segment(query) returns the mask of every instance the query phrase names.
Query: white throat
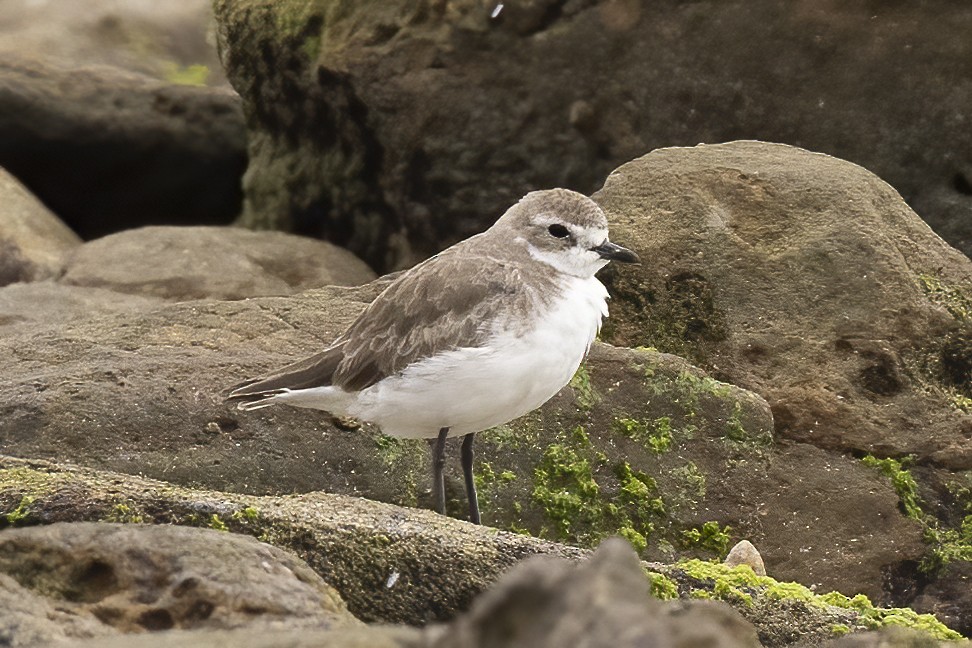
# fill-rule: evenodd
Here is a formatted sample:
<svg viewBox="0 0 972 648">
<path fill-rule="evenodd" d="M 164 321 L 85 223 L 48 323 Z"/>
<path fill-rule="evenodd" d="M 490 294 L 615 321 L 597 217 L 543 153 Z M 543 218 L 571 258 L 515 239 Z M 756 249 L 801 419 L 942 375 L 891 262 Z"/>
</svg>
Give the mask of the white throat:
<svg viewBox="0 0 972 648">
<path fill-rule="evenodd" d="M 608 260 L 602 258 L 596 252 L 575 247 L 568 250 L 554 251 L 547 251 L 538 249 L 534 245 L 527 243 L 527 248 L 531 257 L 548 265 L 562 273 L 581 278 L 591 278 L 602 268 L 608 264 Z"/>
</svg>

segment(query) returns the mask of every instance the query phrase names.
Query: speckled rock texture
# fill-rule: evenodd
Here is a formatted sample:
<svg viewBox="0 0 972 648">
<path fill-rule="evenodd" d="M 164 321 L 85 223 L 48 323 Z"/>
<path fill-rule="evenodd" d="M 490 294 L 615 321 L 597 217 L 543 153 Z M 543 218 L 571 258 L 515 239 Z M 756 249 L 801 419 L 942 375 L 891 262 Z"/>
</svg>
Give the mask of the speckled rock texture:
<svg viewBox="0 0 972 648">
<path fill-rule="evenodd" d="M 53 641 L 59 628 L 67 637 L 196 628 L 211 629 L 247 627 L 254 630 L 307 628 L 320 629 L 357 626 L 361 624 L 349 613 L 339 595 L 303 562 L 286 552 L 246 536 L 178 526 L 149 526 L 133 524 L 73 523 L 0 531 L 0 568 L 7 593 L 23 600 L 40 597 L 44 602 L 31 610 L 33 618 L 22 619 L 20 610 L 5 608 L 0 612 L 0 625 L 16 636 L 26 631 L 19 624 L 32 625 L 39 634 L 49 629 Z M 71 621 L 65 625 L 45 623 L 44 608 Z"/>
<path fill-rule="evenodd" d="M 217 33 L 228 78 L 243 98 L 249 134 L 250 167 L 245 178 L 244 223 L 321 235 L 351 248 L 380 271 L 408 264 L 482 229 L 527 190 L 561 186 L 592 193 L 614 167 L 657 147 L 752 138 L 800 145 L 862 164 L 890 182 L 953 245 L 972 253 L 972 132 L 966 118 L 972 90 L 965 81 L 972 73 L 972 13 L 965 4 L 942 0 L 922 4 L 744 1 L 687 3 L 671 0 L 646 4 L 632 0 L 545 0 L 501 3 L 464 0 L 450 2 L 289 0 L 216 0 Z"/>
</svg>

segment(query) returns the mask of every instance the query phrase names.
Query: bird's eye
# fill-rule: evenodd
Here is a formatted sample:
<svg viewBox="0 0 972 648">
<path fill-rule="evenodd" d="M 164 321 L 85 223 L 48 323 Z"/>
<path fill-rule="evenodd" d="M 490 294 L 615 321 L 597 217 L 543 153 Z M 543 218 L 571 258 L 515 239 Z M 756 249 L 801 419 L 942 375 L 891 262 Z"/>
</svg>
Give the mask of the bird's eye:
<svg viewBox="0 0 972 648">
<path fill-rule="evenodd" d="M 553 236 L 557 238 L 565 238 L 569 236 L 569 232 L 567 228 L 563 225 L 554 223 L 548 227 L 548 232 Z"/>
</svg>

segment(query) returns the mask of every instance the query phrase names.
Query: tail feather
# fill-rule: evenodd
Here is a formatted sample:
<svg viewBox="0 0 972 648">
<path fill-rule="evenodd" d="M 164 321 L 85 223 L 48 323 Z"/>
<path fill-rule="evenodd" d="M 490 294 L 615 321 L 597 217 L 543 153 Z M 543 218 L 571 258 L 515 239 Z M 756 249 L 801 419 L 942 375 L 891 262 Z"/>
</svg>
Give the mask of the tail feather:
<svg viewBox="0 0 972 648">
<path fill-rule="evenodd" d="M 336 370 L 343 357 L 342 345 L 338 344 L 316 355 L 292 364 L 271 375 L 245 381 L 228 389 L 224 397 L 227 400 L 239 401 L 238 408 L 242 410 L 254 410 L 273 404 L 274 398 L 290 391 L 329 386 Z"/>
</svg>

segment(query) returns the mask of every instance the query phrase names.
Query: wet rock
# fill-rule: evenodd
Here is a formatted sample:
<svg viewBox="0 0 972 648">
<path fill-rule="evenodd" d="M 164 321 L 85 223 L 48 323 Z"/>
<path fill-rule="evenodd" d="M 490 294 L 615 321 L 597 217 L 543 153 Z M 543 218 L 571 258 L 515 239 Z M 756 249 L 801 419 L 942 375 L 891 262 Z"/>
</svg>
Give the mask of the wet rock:
<svg viewBox="0 0 972 648">
<path fill-rule="evenodd" d="M 239 99 L 231 90 L 178 85 L 107 66 L 64 66 L 21 57 L 5 56 L 0 64 L 0 162 L 84 239 L 144 224 L 224 224 L 236 216 L 241 204 L 240 179 L 246 164 L 243 122 Z"/>
<path fill-rule="evenodd" d="M 6 171 L 0 167 L 0 286 L 18 282 L 34 281 L 55 276 L 61 271 L 65 255 L 80 244 L 80 238 L 52 213 L 19 182 Z"/>
<path fill-rule="evenodd" d="M 258 232 L 226 227 L 147 227 L 122 232 L 86 243 L 74 252 L 67 263 L 60 282 L 71 285 L 108 288 L 119 292 L 180 300 L 204 298 L 231 299 L 269 295 L 283 295 L 328 285 L 359 285 L 375 279 L 375 273 L 351 253 L 330 243 L 277 232 Z"/>
</svg>

